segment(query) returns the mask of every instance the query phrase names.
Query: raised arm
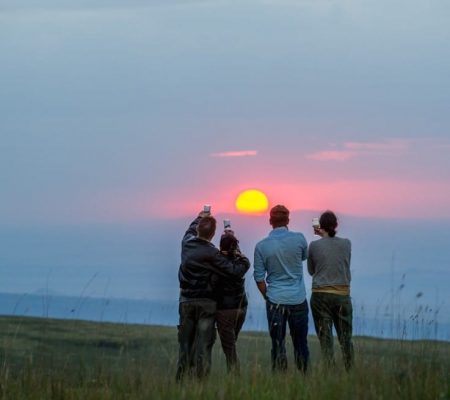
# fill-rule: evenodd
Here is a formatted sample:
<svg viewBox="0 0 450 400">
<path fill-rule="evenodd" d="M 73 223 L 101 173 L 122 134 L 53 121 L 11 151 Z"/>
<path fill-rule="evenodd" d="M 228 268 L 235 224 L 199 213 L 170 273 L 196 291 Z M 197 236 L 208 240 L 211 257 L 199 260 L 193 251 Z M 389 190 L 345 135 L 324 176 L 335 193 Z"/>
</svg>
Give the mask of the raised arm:
<svg viewBox="0 0 450 400">
<path fill-rule="evenodd" d="M 202 211 L 198 215 L 194 221 L 192 221 L 189 227 L 185 233 L 182 240 L 182 247 L 188 241 L 197 236 L 197 227 L 201 218 L 205 217 L 210 215 L 210 213 Z"/>
<path fill-rule="evenodd" d="M 199 216 L 193 221 L 192 221 L 184 235 L 182 241 L 182 245 L 183 245 L 188 241 L 197 236 L 197 227 L 201 218 L 203 217 Z"/>
<path fill-rule="evenodd" d="M 211 265 L 215 272 L 221 275 L 225 275 L 237 277 L 242 278 L 248 270 L 250 266 L 250 262 L 248 258 L 241 254 L 237 255 L 231 259 L 217 251 L 212 260 Z"/>
</svg>

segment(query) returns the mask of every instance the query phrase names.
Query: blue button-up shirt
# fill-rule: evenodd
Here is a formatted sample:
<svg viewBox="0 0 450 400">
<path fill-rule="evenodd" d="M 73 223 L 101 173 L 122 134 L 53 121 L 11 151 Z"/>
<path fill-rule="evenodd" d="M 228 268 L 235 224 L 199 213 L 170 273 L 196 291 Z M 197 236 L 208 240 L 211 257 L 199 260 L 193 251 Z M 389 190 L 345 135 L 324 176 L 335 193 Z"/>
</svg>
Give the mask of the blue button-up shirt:
<svg viewBox="0 0 450 400">
<path fill-rule="evenodd" d="M 265 280 L 267 284 L 267 296 L 270 302 L 277 304 L 285 304 L 290 305 L 303 303 L 306 298 L 306 293 L 303 275 L 303 265 L 302 261 L 307 258 L 307 250 L 308 246 L 305 238 L 302 233 L 288 231 L 287 227 L 279 227 L 274 229 L 270 232 L 269 236 L 257 243 L 254 254 L 254 278 L 256 282 L 261 282 Z"/>
</svg>

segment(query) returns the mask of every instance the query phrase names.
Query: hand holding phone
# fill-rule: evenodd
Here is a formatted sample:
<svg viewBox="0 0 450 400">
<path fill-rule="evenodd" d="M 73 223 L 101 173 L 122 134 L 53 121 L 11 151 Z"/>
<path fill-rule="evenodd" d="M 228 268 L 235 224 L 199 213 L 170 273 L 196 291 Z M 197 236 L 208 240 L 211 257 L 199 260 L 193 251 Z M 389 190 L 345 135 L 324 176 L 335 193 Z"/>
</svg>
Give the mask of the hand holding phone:
<svg viewBox="0 0 450 400">
<path fill-rule="evenodd" d="M 319 219 L 318 217 L 314 217 L 312 220 L 312 225 L 314 232 L 315 235 L 321 236 L 320 228 L 320 224 Z"/>
</svg>

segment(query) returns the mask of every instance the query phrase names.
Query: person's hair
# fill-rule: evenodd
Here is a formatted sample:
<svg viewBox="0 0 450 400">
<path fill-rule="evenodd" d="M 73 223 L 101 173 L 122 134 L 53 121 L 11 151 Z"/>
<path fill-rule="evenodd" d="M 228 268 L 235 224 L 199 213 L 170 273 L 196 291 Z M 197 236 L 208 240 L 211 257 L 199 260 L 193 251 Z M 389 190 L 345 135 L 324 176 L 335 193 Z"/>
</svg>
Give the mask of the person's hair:
<svg viewBox="0 0 450 400">
<path fill-rule="evenodd" d="M 275 228 L 280 227 L 287 226 L 289 222 L 289 210 L 283 205 L 275 205 L 277 206 L 272 207 L 270 211 L 270 223 L 274 229 Z"/>
<path fill-rule="evenodd" d="M 202 218 L 201 218 L 198 224 L 197 229 L 198 236 L 202 238 L 210 240 L 211 239 L 212 239 L 215 233 L 216 229 L 216 220 L 214 217 L 210 216 L 206 216 Z"/>
<path fill-rule="evenodd" d="M 336 234 L 336 229 L 338 225 L 338 223 L 336 215 L 332 211 L 328 210 L 327 210 L 320 216 L 319 225 L 320 223 L 320 228 L 326 231 L 330 237 L 334 237 Z"/>
<path fill-rule="evenodd" d="M 223 251 L 227 251 L 228 253 L 232 253 L 236 251 L 238 248 L 238 244 L 239 242 L 236 237 L 232 234 L 228 233 L 224 233 L 221 237 L 220 242 L 220 250 Z"/>
</svg>

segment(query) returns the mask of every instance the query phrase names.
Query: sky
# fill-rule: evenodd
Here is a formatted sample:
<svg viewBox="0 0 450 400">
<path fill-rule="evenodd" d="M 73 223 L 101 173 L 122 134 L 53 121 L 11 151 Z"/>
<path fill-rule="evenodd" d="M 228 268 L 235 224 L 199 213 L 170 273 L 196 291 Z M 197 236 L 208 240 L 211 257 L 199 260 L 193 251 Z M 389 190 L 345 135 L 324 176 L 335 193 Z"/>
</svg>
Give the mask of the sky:
<svg viewBox="0 0 450 400">
<path fill-rule="evenodd" d="M 361 303 L 367 293 L 373 305 L 406 279 L 409 299 L 426 290 L 425 301 L 440 305 L 450 274 L 449 234 L 445 228 L 450 219 L 450 5 L 447 0 L 418 1 L 354 0 L 182 0 L 78 0 L 2 0 L 0 7 L 0 247 L 1 292 L 31 292 L 44 289 L 71 294 L 88 293 L 120 297 L 175 298 L 180 237 L 189 222 L 205 203 L 211 204 L 214 215 L 231 218 L 243 236 L 241 242 L 251 259 L 254 243 L 269 231 L 266 216 L 236 216 L 234 202 L 241 190 L 259 189 L 267 195 L 270 205 L 285 204 L 293 211 L 292 228 L 307 231 L 307 240 L 314 239 L 308 230 L 311 217 L 326 209 L 333 209 L 341 219 L 342 234 L 354 242 L 355 299 Z"/>
<path fill-rule="evenodd" d="M 446 0 L 416 1 L 310 1 L 306 0 L 180 1 L 91 1 L 87 2 L 3 0 L 0 15 L 1 89 L 0 106 L 0 180 L 1 184 L 0 221 L 6 225 L 55 224 L 86 222 L 137 221 L 189 215 L 207 201 L 219 212 L 233 212 L 235 198 L 243 189 L 256 188 L 265 191 L 271 204 L 284 203 L 292 209 L 333 209 L 358 216 L 385 217 L 450 218 L 450 165 L 447 155 L 450 149 L 450 6 Z"/>
</svg>

